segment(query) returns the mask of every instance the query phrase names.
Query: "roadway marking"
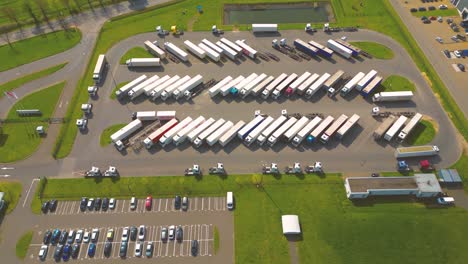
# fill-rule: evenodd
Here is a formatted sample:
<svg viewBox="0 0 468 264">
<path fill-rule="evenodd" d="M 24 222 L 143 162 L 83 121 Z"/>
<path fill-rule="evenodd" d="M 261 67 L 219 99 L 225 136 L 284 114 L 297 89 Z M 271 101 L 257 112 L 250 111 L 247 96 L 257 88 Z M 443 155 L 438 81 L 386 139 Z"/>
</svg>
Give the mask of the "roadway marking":
<svg viewBox="0 0 468 264">
<path fill-rule="evenodd" d="M 23 203 L 23 206 L 24 208 L 27 201 L 33 185 L 35 181 L 39 181 L 39 179 L 33 179 L 29 188 L 26 195 L 25 199 Z"/>
</svg>

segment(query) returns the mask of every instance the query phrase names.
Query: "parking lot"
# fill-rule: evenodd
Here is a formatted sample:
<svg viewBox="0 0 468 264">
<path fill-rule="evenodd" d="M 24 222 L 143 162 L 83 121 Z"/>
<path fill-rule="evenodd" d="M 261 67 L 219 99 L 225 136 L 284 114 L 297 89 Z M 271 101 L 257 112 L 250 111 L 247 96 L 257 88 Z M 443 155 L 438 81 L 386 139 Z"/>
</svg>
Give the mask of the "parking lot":
<svg viewBox="0 0 468 264">
<path fill-rule="evenodd" d="M 186 212 L 180 209 L 175 209 L 174 204 L 174 198 L 153 198 L 152 207 L 150 211 L 145 208 L 145 199 L 138 199 L 136 210 L 130 210 L 130 200 L 116 200 L 116 205 L 115 209 L 99 210 L 90 210 L 80 211 L 80 201 L 59 201 L 56 210 L 53 212 L 48 212 L 49 215 L 78 215 L 109 214 L 132 214 L 141 213 L 145 214 L 154 213 L 184 213 Z M 226 197 L 189 197 L 188 209 L 187 211 L 203 212 L 226 211 Z"/>
</svg>

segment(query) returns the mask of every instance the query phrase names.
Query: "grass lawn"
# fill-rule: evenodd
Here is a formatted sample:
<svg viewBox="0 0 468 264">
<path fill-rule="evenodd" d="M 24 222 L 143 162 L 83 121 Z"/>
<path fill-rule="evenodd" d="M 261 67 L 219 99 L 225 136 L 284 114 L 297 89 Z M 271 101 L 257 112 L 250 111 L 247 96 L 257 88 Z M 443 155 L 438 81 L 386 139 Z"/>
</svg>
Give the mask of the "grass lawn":
<svg viewBox="0 0 468 264">
<path fill-rule="evenodd" d="M 434 139 L 436 132 L 436 130 L 434 126 L 431 121 L 425 120 L 421 120 L 407 137 L 406 139 L 406 143 L 416 146 L 423 145 L 425 145 L 429 143 Z"/>
<path fill-rule="evenodd" d="M 0 184 L 0 192 L 4 192 L 5 193 L 4 200 L 6 201 L 6 205 L 7 205 L 5 213 L 8 214 L 12 212 L 16 206 L 18 202 L 21 195 L 22 187 L 21 183 L 14 181 L 1 181 Z"/>
<path fill-rule="evenodd" d="M 375 58 L 380 59 L 391 59 L 395 56 L 392 50 L 386 46 L 378 43 L 372 42 L 351 42 L 351 44 L 369 53 L 370 54 Z"/>
<path fill-rule="evenodd" d="M 112 142 L 110 138 L 111 135 L 119 130 L 125 126 L 127 125 L 125 124 L 116 124 L 107 128 L 101 133 L 100 140 L 100 144 L 103 148 L 104 147 L 108 145 Z"/>
<path fill-rule="evenodd" d="M 27 83 L 47 76 L 50 75 L 63 68 L 68 62 L 65 62 L 65 63 L 54 66 L 34 73 L 30 74 L 0 85 L 0 98 L 4 97 L 4 92 L 13 90 Z"/>
<path fill-rule="evenodd" d="M 31 231 L 27 231 L 27 232 L 23 234 L 17 242 L 16 247 L 16 256 L 21 259 L 24 259 L 27 253 L 27 251 L 31 242 L 33 234 L 33 233 L 32 229 Z"/>
<path fill-rule="evenodd" d="M 418 17 L 427 16 L 425 17 L 436 16 L 434 17 L 443 16 L 441 17 L 450 16 L 459 16 L 457 9 L 453 8 L 449 9 L 444 9 L 446 10 L 437 9 L 437 10 L 412 12 L 412 15 Z M 436 22 L 438 21 L 434 21 L 432 22 Z"/>
<path fill-rule="evenodd" d="M 414 83 L 413 83 L 405 77 L 397 75 L 392 75 L 390 76 L 389 76 L 382 82 L 381 87 L 382 87 L 384 91 L 411 91 L 415 92 L 416 90 Z"/>
<path fill-rule="evenodd" d="M 463 186 L 466 193 L 468 194 L 468 155 L 465 150 L 462 154 L 460 159 L 453 165 L 450 167 L 457 169 L 458 172 L 461 177 L 462 177 L 463 181 Z"/>
<path fill-rule="evenodd" d="M 397 176 L 414 176 L 415 172 L 414 171 L 402 172 L 398 171 L 395 171 L 391 172 L 379 172 L 380 176 L 386 177 Z M 396 166 L 396 162 L 395 160 L 395 164 Z"/>
<path fill-rule="evenodd" d="M 219 231 L 217 227 L 216 225 L 214 228 L 214 252 L 216 255 L 219 249 L 220 244 L 219 237 Z"/>
<path fill-rule="evenodd" d="M 125 85 L 129 83 L 130 82 L 123 82 L 121 83 L 120 83 L 113 89 L 111 93 L 110 98 L 114 100 L 117 99 L 116 91 Z"/>
<path fill-rule="evenodd" d="M 153 58 L 154 56 L 148 52 L 145 48 L 141 47 L 134 47 L 129 50 L 122 56 L 120 60 L 120 64 L 126 64 L 126 61 L 132 58 Z"/>
<path fill-rule="evenodd" d="M 13 68 L 62 52 L 71 48 L 80 42 L 81 38 L 81 32 L 77 29 L 73 29 L 67 32 L 63 31 L 57 31 L 12 43 L 11 47 L 7 44 L 0 47 L 0 58 L 2 58 L 2 62 L 0 65 L 0 71 L 4 71 Z"/>
</svg>

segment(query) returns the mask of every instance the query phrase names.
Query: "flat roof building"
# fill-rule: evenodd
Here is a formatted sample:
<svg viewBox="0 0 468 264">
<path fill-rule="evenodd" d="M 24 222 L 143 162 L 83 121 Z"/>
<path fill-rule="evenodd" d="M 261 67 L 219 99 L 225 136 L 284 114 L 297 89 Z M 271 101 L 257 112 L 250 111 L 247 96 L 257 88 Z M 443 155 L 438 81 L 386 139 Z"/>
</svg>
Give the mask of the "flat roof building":
<svg viewBox="0 0 468 264">
<path fill-rule="evenodd" d="M 301 234 L 300 224 L 299 223 L 299 219 L 297 215 L 282 215 L 282 224 L 283 234 L 286 235 L 296 235 Z"/>
<path fill-rule="evenodd" d="M 434 197 L 440 194 L 442 191 L 438 181 L 434 174 L 415 174 L 414 176 L 392 177 L 356 177 L 346 178 L 345 183 L 346 194 L 348 199 L 362 198 L 366 198 L 370 196 L 410 195 L 413 195 L 419 198 L 430 197 Z"/>
<path fill-rule="evenodd" d="M 468 0 L 450 0 L 452 4 L 456 7 L 463 21 L 468 21 Z"/>
</svg>

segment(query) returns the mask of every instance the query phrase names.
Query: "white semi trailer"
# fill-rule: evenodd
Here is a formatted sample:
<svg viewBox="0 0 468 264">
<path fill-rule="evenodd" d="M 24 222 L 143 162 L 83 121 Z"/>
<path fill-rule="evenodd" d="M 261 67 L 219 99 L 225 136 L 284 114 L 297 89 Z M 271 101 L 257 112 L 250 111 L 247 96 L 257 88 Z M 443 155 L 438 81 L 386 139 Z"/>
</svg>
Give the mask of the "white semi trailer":
<svg viewBox="0 0 468 264">
<path fill-rule="evenodd" d="M 360 91 L 365 87 L 371 82 L 373 78 L 377 76 L 377 72 L 376 70 L 372 70 L 368 73 L 357 83 L 356 88 L 359 92 Z"/>
<path fill-rule="evenodd" d="M 261 75 L 257 76 L 254 80 L 250 82 L 241 89 L 240 94 L 243 97 L 241 98 L 245 98 L 248 94 L 249 95 L 253 88 L 256 86 L 267 77 L 267 75 L 263 73 Z"/>
<path fill-rule="evenodd" d="M 142 127 L 142 121 L 138 119 L 136 119 L 131 122 L 110 136 L 111 141 L 113 142 L 116 148 L 120 151 L 124 149 L 124 145 L 121 141 L 128 137 Z"/>
<path fill-rule="evenodd" d="M 159 142 L 162 147 L 164 147 L 170 143 L 172 142 L 174 136 L 176 136 L 178 132 L 184 128 L 192 122 L 194 120 L 190 117 L 187 117 L 181 121 L 175 126 L 170 130 L 165 133 L 160 139 Z"/>
<path fill-rule="evenodd" d="M 218 142 L 221 137 L 222 136 L 230 129 L 232 128 L 234 124 L 230 121 L 228 121 L 225 123 L 207 138 L 206 141 L 209 146 L 212 146 Z"/>
<path fill-rule="evenodd" d="M 126 65 L 129 67 L 156 67 L 161 66 L 160 59 L 158 58 L 132 58 L 126 61 Z"/>
<path fill-rule="evenodd" d="M 397 120 L 384 135 L 384 139 L 388 141 L 391 141 L 396 134 L 404 125 L 408 119 L 408 118 L 402 115 Z"/>
<path fill-rule="evenodd" d="M 188 134 L 187 138 L 193 143 L 196 139 L 198 135 L 199 135 L 209 127 L 215 122 L 215 119 L 211 118 L 210 118 L 204 122 Z"/>
<path fill-rule="evenodd" d="M 344 114 L 343 114 L 339 116 L 335 121 L 323 134 L 320 138 L 320 141 L 325 144 L 326 143 L 330 140 L 330 139 L 343 124 L 347 121 L 348 118 L 349 117 Z"/>
<path fill-rule="evenodd" d="M 237 95 L 242 89 L 243 88 L 251 82 L 256 78 L 259 76 L 255 73 L 252 73 L 246 78 L 242 81 L 237 84 L 232 86 L 229 92 L 233 95 Z"/>
<path fill-rule="evenodd" d="M 244 140 L 244 144 L 245 144 L 248 146 L 250 146 L 267 127 L 269 125 L 274 121 L 274 118 L 267 116 L 262 123 L 257 126 L 254 130 L 252 130 Z"/>
<path fill-rule="evenodd" d="M 151 100 L 155 100 L 159 97 L 166 87 L 167 87 L 178 81 L 180 78 L 180 76 L 176 75 L 172 77 L 165 82 L 156 87 L 152 90 L 150 94 Z"/>
<path fill-rule="evenodd" d="M 189 133 L 195 129 L 199 126 L 204 122 L 205 122 L 205 118 L 202 116 L 200 116 L 194 120 L 189 124 L 177 133 L 178 134 L 174 136 L 173 141 L 176 144 L 174 145 L 179 145 L 183 143 L 187 137 Z"/>
<path fill-rule="evenodd" d="M 145 95 L 149 96 L 154 89 L 160 85 L 164 83 L 170 79 L 170 76 L 168 75 L 166 75 L 160 78 L 156 81 L 148 85 L 143 89 L 145 94 Z"/>
<path fill-rule="evenodd" d="M 225 38 L 221 38 L 220 40 L 221 42 L 229 47 L 236 52 L 237 56 L 239 56 L 242 52 L 242 48 L 240 47 L 236 44 L 229 40 Z"/>
<path fill-rule="evenodd" d="M 407 158 L 416 157 L 433 156 L 438 154 L 439 150 L 438 146 L 432 145 L 427 145 L 423 146 L 419 146 L 405 147 L 397 148 L 395 151 L 395 157 L 398 158 Z"/>
<path fill-rule="evenodd" d="M 252 32 L 255 33 L 259 33 L 263 32 L 265 33 L 274 32 L 278 32 L 278 24 L 252 24 Z"/>
<path fill-rule="evenodd" d="M 311 143 L 315 141 L 332 123 L 334 121 L 334 117 L 330 116 L 327 116 L 309 135 L 307 140 Z"/>
<path fill-rule="evenodd" d="M 223 54 L 223 49 L 218 46 L 212 42 L 206 39 L 204 39 L 203 38 L 202 43 L 209 47 L 216 52 L 220 54 Z"/>
<path fill-rule="evenodd" d="M 397 91 L 393 92 L 382 92 L 374 94 L 372 98 L 373 102 L 379 102 L 398 101 L 402 101 L 411 100 L 413 96 L 413 92 L 411 91 Z"/>
<path fill-rule="evenodd" d="M 221 88 L 220 87 L 220 92 L 222 96 L 225 96 L 229 93 L 230 89 L 236 85 L 241 82 L 246 78 L 241 75 L 236 78 L 237 79 L 232 80 L 226 85 Z"/>
<path fill-rule="evenodd" d="M 315 82 L 314 82 L 306 92 L 305 95 L 305 97 L 309 99 L 310 98 L 318 91 L 320 90 L 320 89 L 323 85 L 330 77 L 331 76 L 329 73 L 325 73 Z"/>
<path fill-rule="evenodd" d="M 357 124 L 360 118 L 360 116 L 356 114 L 353 114 L 340 129 L 336 132 L 336 136 L 340 139 L 342 139 L 348 132 L 353 127 Z"/>
<path fill-rule="evenodd" d="M 237 55 L 236 51 L 235 51 L 228 46 L 223 43 L 219 41 L 215 44 L 223 50 L 223 54 L 227 56 L 229 58 L 234 61 L 237 60 Z"/>
<path fill-rule="evenodd" d="M 128 92 L 128 96 L 129 96 L 131 100 L 135 99 L 135 98 L 144 93 L 144 88 L 149 85 L 150 85 L 159 79 L 159 76 L 155 75 L 153 76 L 139 84 L 134 87 Z"/>
<path fill-rule="evenodd" d="M 418 113 L 416 113 L 408 123 L 402 130 L 399 134 L 398 136 L 398 140 L 402 142 L 403 141 L 404 141 L 408 134 L 410 134 L 413 129 L 415 128 L 422 118 L 422 114 Z"/>
<path fill-rule="evenodd" d="M 311 73 L 306 71 L 305 73 L 304 73 L 300 76 L 292 83 L 286 89 L 284 94 L 289 97 L 290 96 L 295 92 L 298 87 L 308 79 L 311 75 Z"/>
<path fill-rule="evenodd" d="M 299 95 L 303 95 L 308 88 L 312 85 L 312 83 L 316 81 L 320 76 L 320 75 L 315 73 L 311 76 L 300 85 L 297 89 L 297 94 Z"/>
<path fill-rule="evenodd" d="M 188 50 L 198 58 L 203 60 L 206 56 L 206 52 L 201 48 L 196 45 L 190 41 L 189 40 L 185 40 L 187 41 L 184 41 L 184 44 L 187 50 Z"/>
<path fill-rule="evenodd" d="M 167 55 L 163 50 L 153 43 L 147 40 L 147 41 L 144 42 L 144 45 L 149 52 L 155 56 L 161 59 L 167 58 L 166 57 Z"/>
<path fill-rule="evenodd" d="M 142 75 L 127 84 L 118 89 L 115 93 L 118 98 L 122 98 L 123 96 L 128 94 L 128 90 L 129 91 L 134 87 L 147 79 L 147 77 L 146 75 Z"/>
<path fill-rule="evenodd" d="M 218 129 L 226 122 L 225 120 L 221 118 L 221 119 L 218 120 L 205 130 L 193 141 L 193 145 L 197 148 L 201 146 L 205 140 L 207 138 Z"/>
<path fill-rule="evenodd" d="M 212 98 L 218 94 L 221 90 L 221 88 L 225 86 L 234 79 L 230 76 L 227 76 L 222 80 L 208 90 L 208 92 L 211 98 Z"/>
<path fill-rule="evenodd" d="M 269 76 L 263 81 L 252 89 L 251 94 L 254 96 L 258 96 L 266 86 L 272 82 L 275 78 L 274 76 Z"/>
<path fill-rule="evenodd" d="M 188 60 L 188 54 L 184 51 L 172 43 L 168 42 L 165 42 L 164 45 L 165 49 L 174 55 L 179 59 L 184 62 L 187 62 Z"/>
<path fill-rule="evenodd" d="M 274 99 L 278 99 L 282 92 L 282 91 L 286 89 L 288 85 L 292 83 L 298 76 L 297 74 L 293 73 L 290 75 L 283 81 L 278 85 L 272 93 L 272 98 Z"/>
<path fill-rule="evenodd" d="M 346 96 L 349 92 L 353 90 L 363 77 L 364 79 L 365 73 L 361 72 L 359 72 L 349 81 L 345 84 L 345 85 L 340 91 L 341 96 Z"/>
<path fill-rule="evenodd" d="M 271 134 L 285 122 L 286 122 L 288 118 L 284 115 L 280 115 L 276 120 L 271 123 L 269 127 L 268 127 L 263 131 L 262 131 L 261 135 L 258 136 L 257 141 L 259 145 L 263 145 L 268 139 Z"/>
<path fill-rule="evenodd" d="M 93 79 L 95 84 L 97 84 L 101 82 L 104 74 L 103 73 L 105 69 L 107 64 L 105 55 L 104 54 L 100 54 L 98 57 L 98 59 L 93 72 Z"/>
<path fill-rule="evenodd" d="M 164 89 L 160 96 L 163 101 L 164 101 L 170 97 L 175 90 L 192 79 L 190 76 L 187 75 L 185 76 L 169 86 Z"/>
<path fill-rule="evenodd" d="M 235 43 L 240 47 L 242 48 L 242 53 L 247 56 L 251 58 L 252 59 L 256 59 L 256 57 L 258 52 L 254 49 L 248 45 L 243 41 L 239 40 L 235 41 Z"/>
<path fill-rule="evenodd" d="M 189 99 L 191 94 L 190 92 L 192 89 L 198 86 L 203 83 L 203 78 L 202 76 L 198 74 L 185 83 L 178 87 L 172 94 L 176 100 L 182 98 L 180 97 L 185 96 L 185 98 Z"/>
<path fill-rule="evenodd" d="M 261 115 L 258 115 L 246 125 L 238 132 L 238 136 L 241 140 L 245 140 L 245 139 L 250 133 L 251 132 L 265 120 L 265 117 Z"/>
<path fill-rule="evenodd" d="M 199 45 L 198 43 L 198 47 L 205 51 L 207 56 L 212 60 L 215 62 L 219 62 L 221 58 L 221 55 L 205 44 L 204 43 L 200 43 Z"/>
<path fill-rule="evenodd" d="M 262 98 L 267 99 L 272 91 L 274 90 L 276 86 L 278 86 L 283 80 L 287 78 L 288 75 L 285 73 L 283 73 L 280 75 L 272 82 L 262 91 Z"/>
<path fill-rule="evenodd" d="M 309 122 L 303 129 L 299 131 L 295 137 L 293 138 L 292 143 L 293 146 L 298 147 L 307 136 L 314 128 L 318 126 L 318 125 L 322 120 L 323 119 L 317 116 Z"/>
<path fill-rule="evenodd" d="M 298 121 L 295 117 L 291 117 L 271 135 L 268 139 L 268 143 L 270 147 L 273 147 L 285 132 L 291 127 Z"/>
<path fill-rule="evenodd" d="M 284 136 L 289 143 L 295 136 L 296 136 L 299 131 L 305 127 L 310 120 L 307 117 L 303 116 L 284 134 Z"/>
<path fill-rule="evenodd" d="M 224 147 L 235 138 L 239 130 L 246 124 L 243 120 L 239 121 L 230 129 L 223 135 L 221 137 L 218 142 L 220 143 L 220 145 Z"/>
</svg>

